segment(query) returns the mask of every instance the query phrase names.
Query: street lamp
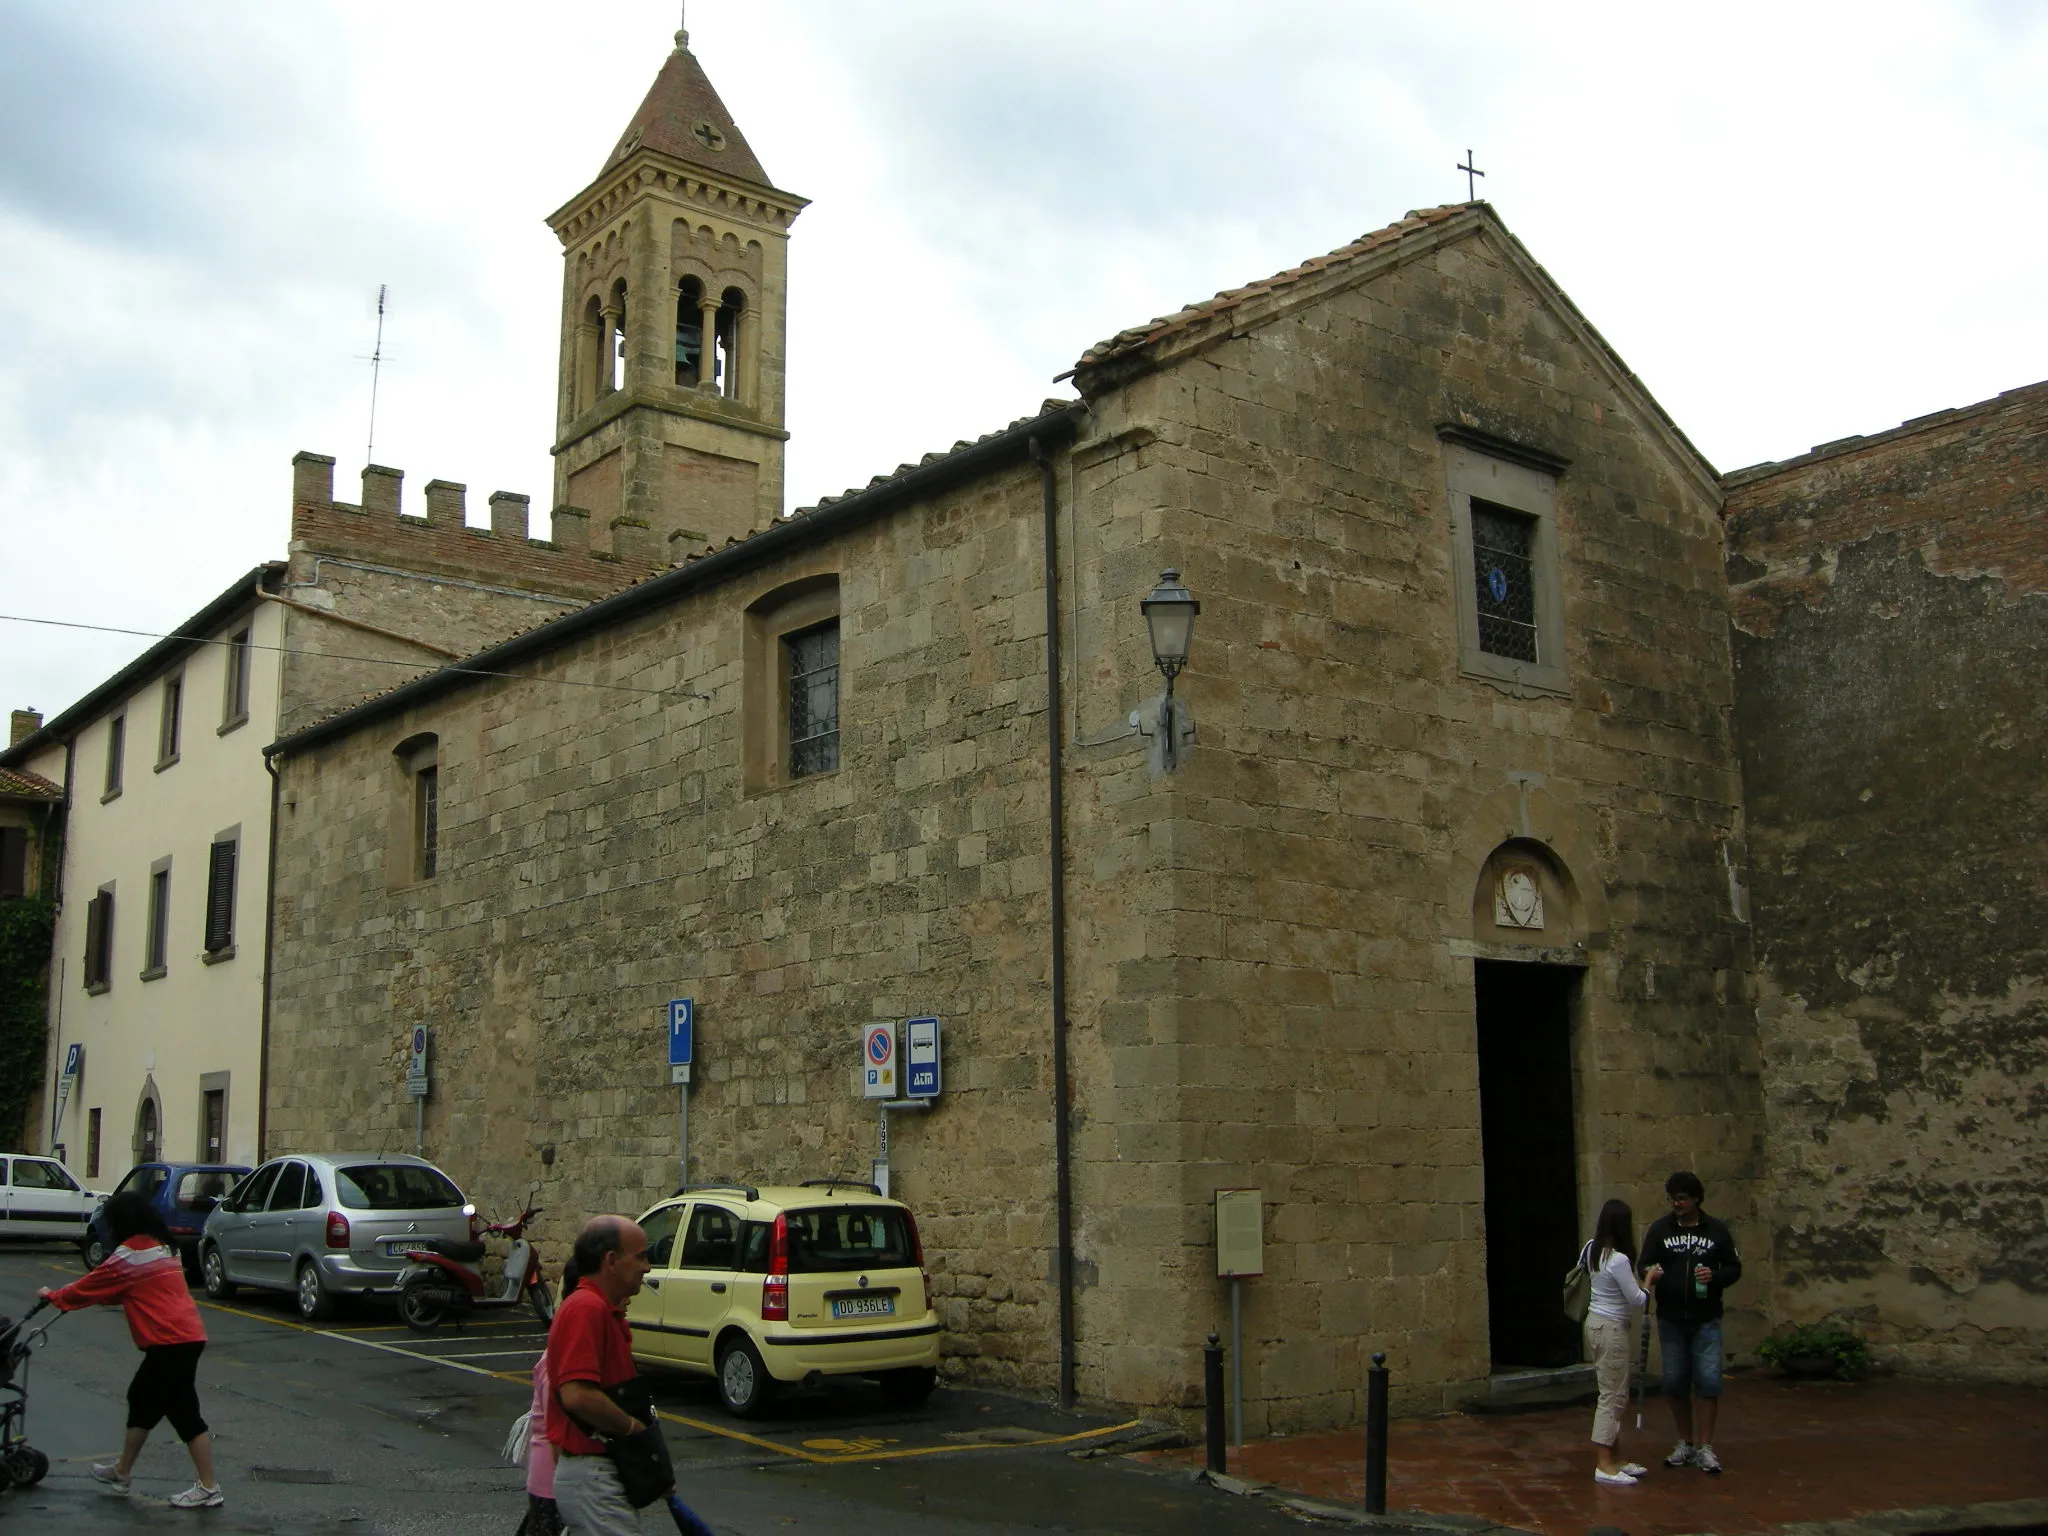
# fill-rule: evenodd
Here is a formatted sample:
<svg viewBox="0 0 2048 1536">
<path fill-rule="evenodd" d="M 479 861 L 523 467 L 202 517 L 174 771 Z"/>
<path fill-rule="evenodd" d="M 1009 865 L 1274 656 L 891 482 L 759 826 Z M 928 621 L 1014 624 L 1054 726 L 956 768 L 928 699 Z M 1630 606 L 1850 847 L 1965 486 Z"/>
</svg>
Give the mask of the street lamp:
<svg viewBox="0 0 2048 1536">
<path fill-rule="evenodd" d="M 1201 607 L 1181 582 L 1179 570 L 1163 570 L 1156 588 L 1139 604 L 1148 627 L 1154 662 L 1166 679 L 1166 691 L 1161 703 L 1159 723 L 1163 767 L 1170 771 L 1177 765 L 1177 717 L 1173 691 L 1175 679 L 1188 660 L 1194 621 Z"/>
</svg>

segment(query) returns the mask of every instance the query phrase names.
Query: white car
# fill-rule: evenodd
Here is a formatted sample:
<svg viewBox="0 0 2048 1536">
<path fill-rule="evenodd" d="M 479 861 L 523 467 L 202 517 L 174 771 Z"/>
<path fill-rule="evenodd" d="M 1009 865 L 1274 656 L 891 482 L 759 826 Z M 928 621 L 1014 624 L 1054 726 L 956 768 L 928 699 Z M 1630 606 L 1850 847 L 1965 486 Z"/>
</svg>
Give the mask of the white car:
<svg viewBox="0 0 2048 1536">
<path fill-rule="evenodd" d="M 90 1218 L 106 1194 L 84 1189 L 61 1163 L 44 1156 L 0 1156 L 0 1239 L 82 1241 Z"/>
</svg>

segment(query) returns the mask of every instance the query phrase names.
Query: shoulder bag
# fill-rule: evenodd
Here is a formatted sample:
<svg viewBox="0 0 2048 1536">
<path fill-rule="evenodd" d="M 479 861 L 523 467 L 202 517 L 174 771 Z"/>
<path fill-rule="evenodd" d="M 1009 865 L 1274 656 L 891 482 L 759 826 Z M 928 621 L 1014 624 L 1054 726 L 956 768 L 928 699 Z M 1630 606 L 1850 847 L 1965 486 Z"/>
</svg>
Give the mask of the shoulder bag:
<svg viewBox="0 0 2048 1536">
<path fill-rule="evenodd" d="M 620 1408 L 642 1423 L 642 1428 L 629 1436 L 606 1438 L 579 1418 L 577 1422 L 602 1443 L 618 1475 L 625 1498 L 636 1511 L 660 1500 L 677 1486 L 672 1461 L 652 1403 L 651 1391 L 644 1378 L 637 1375 L 624 1382 L 600 1388 Z"/>
<path fill-rule="evenodd" d="M 1583 1322 L 1589 1314 L 1592 1284 L 1592 1275 L 1589 1262 L 1592 1245 L 1590 1240 L 1564 1278 L 1562 1292 L 1562 1306 L 1567 1317 L 1575 1322 Z"/>
</svg>

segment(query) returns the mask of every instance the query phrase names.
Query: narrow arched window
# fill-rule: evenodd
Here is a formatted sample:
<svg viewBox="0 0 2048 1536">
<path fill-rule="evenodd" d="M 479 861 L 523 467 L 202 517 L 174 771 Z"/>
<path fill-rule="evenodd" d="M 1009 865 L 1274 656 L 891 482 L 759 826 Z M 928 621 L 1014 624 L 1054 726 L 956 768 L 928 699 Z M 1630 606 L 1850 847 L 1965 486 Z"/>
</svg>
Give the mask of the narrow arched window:
<svg viewBox="0 0 2048 1536">
<path fill-rule="evenodd" d="M 700 380 L 703 329 L 702 318 L 704 285 L 697 277 L 684 277 L 679 285 L 676 318 L 674 381 L 682 388 L 694 388 Z"/>
<path fill-rule="evenodd" d="M 627 319 L 627 289 L 623 281 L 615 286 L 608 318 L 608 345 L 607 349 L 609 390 L 616 391 L 625 386 Z"/>
<path fill-rule="evenodd" d="M 594 405 L 600 393 L 599 384 L 603 376 L 605 335 L 603 310 L 599 300 L 594 294 L 588 301 L 577 341 L 578 353 L 575 373 L 573 410 L 578 414 Z"/>
<path fill-rule="evenodd" d="M 742 319 L 746 306 L 746 297 L 743 291 L 735 287 L 729 287 L 722 293 L 716 321 L 716 344 L 718 351 L 718 388 L 723 397 L 737 401 L 741 398 L 740 341 Z"/>
</svg>

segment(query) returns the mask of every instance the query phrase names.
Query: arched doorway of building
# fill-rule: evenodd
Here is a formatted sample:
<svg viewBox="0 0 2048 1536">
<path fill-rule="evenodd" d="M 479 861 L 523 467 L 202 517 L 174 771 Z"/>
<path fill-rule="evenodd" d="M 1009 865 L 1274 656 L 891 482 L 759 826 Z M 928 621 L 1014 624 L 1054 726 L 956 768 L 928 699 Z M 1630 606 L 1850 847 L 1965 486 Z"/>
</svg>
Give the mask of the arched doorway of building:
<svg viewBox="0 0 2048 1536">
<path fill-rule="evenodd" d="M 162 1117 L 155 1081 L 151 1078 L 146 1080 L 138 1103 L 132 1147 L 132 1162 L 137 1165 L 159 1161 L 161 1157 Z"/>
<path fill-rule="evenodd" d="M 1491 1357 L 1495 1371 L 1568 1366 L 1581 1357 L 1579 1327 L 1561 1310 L 1561 1281 L 1581 1243 L 1577 1190 L 1574 1036 L 1584 967 L 1574 943 L 1575 895 L 1569 874 L 1542 843 L 1517 839 L 1501 845 L 1485 862 L 1473 903 L 1475 1020 L 1480 1098 Z"/>
</svg>

